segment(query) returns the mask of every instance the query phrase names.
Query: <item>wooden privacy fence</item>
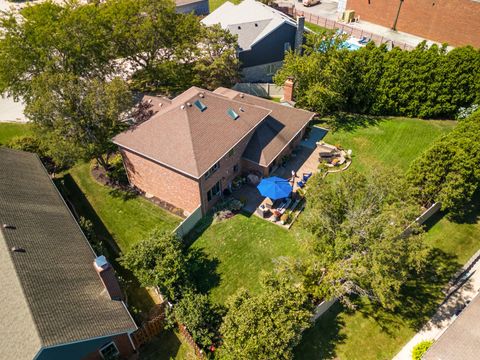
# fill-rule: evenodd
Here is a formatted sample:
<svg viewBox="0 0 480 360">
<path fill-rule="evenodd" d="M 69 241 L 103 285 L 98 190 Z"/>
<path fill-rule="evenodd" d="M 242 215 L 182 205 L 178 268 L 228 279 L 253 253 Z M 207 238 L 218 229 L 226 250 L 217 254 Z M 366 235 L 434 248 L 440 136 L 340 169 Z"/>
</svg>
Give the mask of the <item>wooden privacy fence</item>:
<svg viewBox="0 0 480 360">
<path fill-rule="evenodd" d="M 178 325 L 179 331 L 183 337 L 186 342 L 194 349 L 195 354 L 198 359 L 206 359 L 205 353 L 204 353 L 196 343 L 184 325 L 179 323 Z"/>
<path fill-rule="evenodd" d="M 137 349 L 143 345 L 149 342 L 164 329 L 165 321 L 165 302 L 157 306 L 159 307 L 158 313 L 160 313 L 152 319 L 146 322 L 138 329 L 131 335 L 132 340 L 134 344 Z"/>
<path fill-rule="evenodd" d="M 342 23 L 303 11 L 297 9 L 293 7 L 277 7 L 278 10 L 294 18 L 301 16 L 305 16 L 305 21 L 330 29 L 338 29 L 346 33 L 359 39 L 365 37 L 371 40 L 378 45 L 385 43 L 391 44 L 393 46 L 401 48 L 405 50 L 413 50 L 415 47 L 403 42 L 393 40 L 387 37 L 372 33 L 365 30 L 355 28 L 344 23 Z"/>
</svg>

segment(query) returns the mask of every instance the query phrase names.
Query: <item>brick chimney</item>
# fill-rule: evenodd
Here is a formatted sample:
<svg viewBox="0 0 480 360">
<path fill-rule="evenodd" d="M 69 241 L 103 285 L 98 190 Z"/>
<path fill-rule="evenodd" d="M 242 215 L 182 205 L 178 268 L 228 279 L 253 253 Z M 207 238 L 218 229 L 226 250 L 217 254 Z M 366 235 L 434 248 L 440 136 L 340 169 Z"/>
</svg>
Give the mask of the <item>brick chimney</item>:
<svg viewBox="0 0 480 360">
<path fill-rule="evenodd" d="M 96 258 L 93 263 L 94 267 L 112 301 L 113 300 L 123 300 L 124 298 L 123 294 L 113 268 L 103 255 Z"/>
<path fill-rule="evenodd" d="M 292 78 L 288 78 L 285 82 L 284 84 L 283 91 L 283 96 L 282 101 L 287 102 L 293 102 L 293 97 L 294 83 Z"/>
<path fill-rule="evenodd" d="M 305 21 L 305 17 L 300 15 L 297 19 L 297 27 L 295 35 L 295 42 L 294 47 L 296 52 L 301 53 L 302 49 L 304 34 Z"/>
</svg>

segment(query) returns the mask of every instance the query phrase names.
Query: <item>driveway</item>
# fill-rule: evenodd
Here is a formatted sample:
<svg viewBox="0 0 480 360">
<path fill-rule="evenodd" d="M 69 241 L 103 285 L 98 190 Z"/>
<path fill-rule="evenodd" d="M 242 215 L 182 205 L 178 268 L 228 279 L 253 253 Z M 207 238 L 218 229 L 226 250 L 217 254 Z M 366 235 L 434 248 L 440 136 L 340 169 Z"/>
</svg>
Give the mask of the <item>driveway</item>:
<svg viewBox="0 0 480 360">
<path fill-rule="evenodd" d="M 480 250 L 469 262 L 467 266 L 467 272 L 463 274 L 449 290 L 448 294 L 445 300 L 431 319 L 402 349 L 392 360 L 411 360 L 413 347 L 423 340 L 437 340 L 442 334 L 455 319 L 457 310 L 473 299 L 480 289 Z"/>
</svg>

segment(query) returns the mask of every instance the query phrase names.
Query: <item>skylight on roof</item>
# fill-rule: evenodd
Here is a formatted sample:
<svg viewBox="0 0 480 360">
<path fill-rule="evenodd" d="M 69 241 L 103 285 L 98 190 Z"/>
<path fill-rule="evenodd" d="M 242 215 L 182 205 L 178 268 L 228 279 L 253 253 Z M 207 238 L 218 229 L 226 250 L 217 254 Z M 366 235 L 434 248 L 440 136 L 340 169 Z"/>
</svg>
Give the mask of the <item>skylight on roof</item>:
<svg viewBox="0 0 480 360">
<path fill-rule="evenodd" d="M 237 120 L 239 117 L 239 116 L 233 109 L 229 108 L 227 111 L 228 116 L 232 118 L 233 120 Z"/>
<path fill-rule="evenodd" d="M 194 103 L 195 106 L 202 112 L 207 109 L 207 106 L 200 100 L 196 100 Z"/>
</svg>

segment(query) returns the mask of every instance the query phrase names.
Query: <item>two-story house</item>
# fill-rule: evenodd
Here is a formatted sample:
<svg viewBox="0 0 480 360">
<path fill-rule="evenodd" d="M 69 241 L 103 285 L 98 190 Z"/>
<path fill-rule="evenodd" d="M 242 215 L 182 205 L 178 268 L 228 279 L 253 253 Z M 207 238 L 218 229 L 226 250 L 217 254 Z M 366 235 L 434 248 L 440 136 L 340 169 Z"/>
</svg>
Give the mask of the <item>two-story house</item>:
<svg viewBox="0 0 480 360">
<path fill-rule="evenodd" d="M 187 216 L 200 206 L 204 215 L 221 196 L 224 190 L 230 188 L 233 180 L 237 176 L 251 172 L 266 176 L 280 163 L 283 156 L 291 152 L 301 140 L 307 125 L 314 114 L 305 110 L 297 109 L 271 101 L 221 87 L 213 92 L 196 87 L 192 87 L 172 100 L 170 104 L 162 106 L 160 110 L 147 121 L 116 136 L 113 141 L 119 146 L 131 185 L 141 190 L 148 196 L 152 196 L 183 210 Z"/>
</svg>

